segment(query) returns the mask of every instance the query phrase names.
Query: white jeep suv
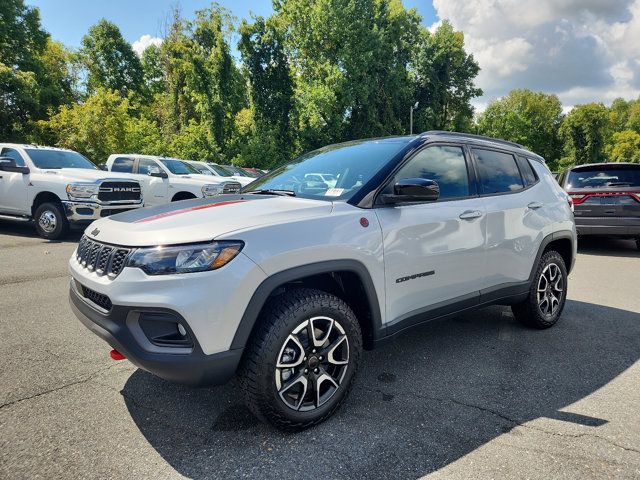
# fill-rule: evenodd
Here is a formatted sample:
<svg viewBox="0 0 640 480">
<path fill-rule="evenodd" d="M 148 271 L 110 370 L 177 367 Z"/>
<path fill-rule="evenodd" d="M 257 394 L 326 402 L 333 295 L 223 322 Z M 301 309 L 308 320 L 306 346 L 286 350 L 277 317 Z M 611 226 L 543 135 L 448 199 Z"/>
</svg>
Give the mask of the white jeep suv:
<svg viewBox="0 0 640 480">
<path fill-rule="evenodd" d="M 113 214 L 141 207 L 143 203 L 140 184 L 135 180 L 99 170 L 93 163 L 77 152 L 65 149 L 31 145 L 0 143 L 0 219 L 18 222 L 34 221 L 36 230 L 41 237 L 53 240 L 62 237 L 72 227 L 85 227 L 94 220 Z"/>
<path fill-rule="evenodd" d="M 568 273 L 576 256 L 576 234 L 569 196 L 556 183 L 541 157 L 513 143 L 469 135 L 431 131 L 421 135 L 351 142 L 315 150 L 260 178 L 239 194 L 143 209 L 100 220 L 87 230 L 70 262 L 70 302 L 80 321 L 134 364 L 167 380 L 195 385 L 224 383 L 237 373 L 250 410 L 283 429 L 296 430 L 316 424 L 331 415 L 346 396 L 362 357 L 362 350 L 372 348 L 412 326 L 489 305 L 510 305 L 516 318 L 535 328 L 547 328 L 557 323 L 566 302 Z M 327 173 L 338 179 L 333 186 L 306 180 L 306 173 Z"/>
<path fill-rule="evenodd" d="M 238 193 L 242 187 L 240 183 L 225 179 L 218 179 L 209 175 L 203 175 L 184 160 L 157 156 L 130 154 L 111 154 L 106 162 L 106 166 L 109 171 L 122 175 L 130 176 L 140 182 L 145 199 L 145 206 L 152 206 L 182 200 L 215 196 L 221 194 Z"/>
</svg>

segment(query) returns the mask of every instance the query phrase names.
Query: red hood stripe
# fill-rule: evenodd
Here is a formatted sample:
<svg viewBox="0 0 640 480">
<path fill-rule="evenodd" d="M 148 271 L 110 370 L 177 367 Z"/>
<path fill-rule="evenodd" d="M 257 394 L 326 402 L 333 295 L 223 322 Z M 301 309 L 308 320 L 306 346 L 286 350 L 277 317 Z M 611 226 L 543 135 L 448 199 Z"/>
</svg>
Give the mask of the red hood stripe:
<svg viewBox="0 0 640 480">
<path fill-rule="evenodd" d="M 151 221 L 172 216 L 190 212 L 200 210 L 233 204 L 246 202 L 248 200 L 236 200 L 232 201 L 225 201 L 217 203 L 197 206 L 193 207 L 185 208 L 163 213 L 144 218 L 136 221 L 133 223 L 142 223 Z"/>
</svg>

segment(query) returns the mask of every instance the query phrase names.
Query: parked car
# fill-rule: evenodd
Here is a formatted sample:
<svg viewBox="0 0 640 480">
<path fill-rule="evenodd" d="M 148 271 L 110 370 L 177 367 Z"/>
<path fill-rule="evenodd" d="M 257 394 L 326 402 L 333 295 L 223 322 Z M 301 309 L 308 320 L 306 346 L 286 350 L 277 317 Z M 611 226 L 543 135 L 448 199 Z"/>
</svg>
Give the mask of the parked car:
<svg viewBox="0 0 640 480">
<path fill-rule="evenodd" d="M 223 167 L 227 170 L 231 172 L 235 175 L 242 176 L 250 178 L 256 178 L 256 175 L 247 171 L 240 167 L 232 165 L 223 165 Z"/>
<path fill-rule="evenodd" d="M 412 326 L 487 305 L 510 305 L 517 319 L 535 328 L 549 328 L 557 322 L 565 305 L 568 276 L 576 255 L 576 235 L 569 197 L 554 180 L 541 157 L 513 143 L 477 136 L 431 131 L 421 135 L 349 142 L 308 153 L 252 183 L 242 194 L 145 209 L 101 220 L 84 237 L 70 260 L 72 308 L 81 321 L 132 363 L 167 380 L 195 385 L 224 383 L 237 373 L 248 407 L 258 416 L 287 431 L 305 428 L 327 419 L 347 395 L 365 349 L 371 349 Z M 107 279 L 95 271 L 90 253 L 96 250 L 119 260 Z M 334 188 L 309 186 L 305 174 L 322 171 L 339 179 Z"/>
<path fill-rule="evenodd" d="M 142 206 L 143 202 L 140 185 L 137 181 L 99 170 L 92 162 L 77 152 L 58 148 L 21 144 L 0 143 L 0 219 L 22 222 L 34 220 L 37 233 L 42 237 L 53 240 L 64 236 L 71 227 L 85 227 L 94 220 L 116 213 L 138 208 Z"/>
<path fill-rule="evenodd" d="M 259 169 L 250 167 L 242 167 L 243 169 L 244 170 L 255 176 L 255 178 L 258 178 L 266 173 Z"/>
<path fill-rule="evenodd" d="M 185 161 L 178 159 L 155 156 L 128 154 L 111 154 L 106 162 L 108 170 L 117 174 L 130 176 L 140 182 L 145 199 L 145 205 L 150 206 L 188 199 L 210 197 L 226 193 L 238 193 L 242 186 L 238 181 L 220 180 L 209 175 L 203 175 Z"/>
<path fill-rule="evenodd" d="M 603 235 L 635 239 L 638 249 L 640 249 L 640 165 L 632 163 L 601 163 L 576 166 L 564 171 L 559 179 L 559 183 L 570 195 L 574 204 L 576 228 L 579 236 Z"/>
<path fill-rule="evenodd" d="M 196 169 L 200 174 L 205 175 L 213 176 L 222 181 L 234 181 L 239 183 L 244 187 L 253 181 L 253 178 L 243 176 L 235 175 L 219 165 L 213 163 L 197 161 L 185 161 L 190 165 Z"/>
</svg>

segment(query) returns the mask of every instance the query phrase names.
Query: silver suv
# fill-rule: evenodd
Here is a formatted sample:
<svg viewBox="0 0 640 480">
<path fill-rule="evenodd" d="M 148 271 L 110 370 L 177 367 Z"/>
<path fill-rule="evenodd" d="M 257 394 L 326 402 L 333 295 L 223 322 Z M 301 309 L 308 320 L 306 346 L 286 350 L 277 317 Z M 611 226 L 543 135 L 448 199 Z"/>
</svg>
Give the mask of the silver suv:
<svg viewBox="0 0 640 480">
<path fill-rule="evenodd" d="M 557 323 L 566 301 L 568 273 L 576 257 L 576 233 L 570 200 L 551 175 L 542 158 L 516 144 L 484 137 L 442 132 L 428 132 L 420 135 L 349 142 L 310 152 L 256 180 L 239 194 L 187 201 L 133 211 L 96 221 L 86 232 L 71 260 L 71 306 L 80 320 L 113 347 L 112 357 L 124 356 L 143 369 L 169 380 L 195 385 L 224 383 L 237 373 L 249 407 L 258 416 L 284 429 L 295 430 L 315 425 L 330 416 L 346 396 L 365 349 L 371 349 L 412 326 L 489 305 L 510 305 L 517 319 L 535 328 L 547 328 Z"/>
</svg>

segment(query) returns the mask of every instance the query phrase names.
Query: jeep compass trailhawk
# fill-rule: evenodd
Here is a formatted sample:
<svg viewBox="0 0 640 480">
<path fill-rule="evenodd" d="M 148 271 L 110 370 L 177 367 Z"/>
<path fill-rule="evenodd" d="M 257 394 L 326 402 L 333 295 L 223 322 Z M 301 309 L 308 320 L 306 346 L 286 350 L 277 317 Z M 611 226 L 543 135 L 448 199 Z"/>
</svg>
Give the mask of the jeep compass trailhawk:
<svg viewBox="0 0 640 480">
<path fill-rule="evenodd" d="M 295 430 L 314 425 L 330 416 L 346 396 L 365 349 L 372 348 L 409 327 L 490 304 L 510 305 L 516 318 L 535 328 L 548 328 L 560 319 L 567 293 L 567 276 L 576 255 L 576 233 L 569 197 L 554 180 L 541 157 L 513 143 L 483 137 L 441 132 L 428 132 L 421 135 L 348 142 L 310 152 L 256 180 L 239 194 L 185 201 L 124 213 L 96 221 L 87 229 L 70 261 L 70 302 L 80 321 L 112 346 L 134 364 L 165 379 L 195 385 L 224 383 L 237 373 L 248 406 L 258 416 L 284 429 Z"/>
</svg>

